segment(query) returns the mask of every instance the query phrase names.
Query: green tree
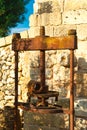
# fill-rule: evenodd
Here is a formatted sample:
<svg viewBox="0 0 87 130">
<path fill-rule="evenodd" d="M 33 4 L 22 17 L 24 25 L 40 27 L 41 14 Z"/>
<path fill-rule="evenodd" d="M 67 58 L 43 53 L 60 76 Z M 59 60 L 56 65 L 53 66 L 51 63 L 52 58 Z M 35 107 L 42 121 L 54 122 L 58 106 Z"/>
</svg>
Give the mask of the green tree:
<svg viewBox="0 0 87 130">
<path fill-rule="evenodd" d="M 24 18 L 24 13 L 26 13 L 27 9 L 26 11 L 25 5 L 27 5 L 28 4 L 30 0 L 0 0 L 0 37 L 2 37 L 8 35 L 9 31 L 10 33 L 10 28 L 12 27 L 16 27 L 17 25 L 17 23 L 22 23 L 24 21 L 25 17 Z"/>
</svg>

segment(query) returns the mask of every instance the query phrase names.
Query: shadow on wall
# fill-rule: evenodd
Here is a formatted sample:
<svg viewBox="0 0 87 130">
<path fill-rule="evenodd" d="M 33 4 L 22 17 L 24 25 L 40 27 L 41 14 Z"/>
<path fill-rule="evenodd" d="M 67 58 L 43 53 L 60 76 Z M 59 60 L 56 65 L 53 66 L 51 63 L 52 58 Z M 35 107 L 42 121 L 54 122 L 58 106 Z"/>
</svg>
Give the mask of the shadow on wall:
<svg viewBox="0 0 87 130">
<path fill-rule="evenodd" d="M 77 85 L 76 92 L 77 97 L 87 97 L 87 63 L 84 58 L 79 58 L 78 61 L 78 70 L 76 80 L 77 84 L 76 82 Z"/>
<path fill-rule="evenodd" d="M 39 3 L 38 15 L 39 14 L 48 13 L 52 13 L 52 2 L 42 2 L 44 3 Z"/>
<path fill-rule="evenodd" d="M 4 110 L 0 110 L 0 130 L 14 130 L 15 117 L 14 112 L 15 108 L 10 106 L 6 106 L 5 105 Z M 18 130 L 22 130 L 21 129 L 20 116 L 17 117 L 19 117 L 18 122 L 18 126 L 19 126 Z M 19 116 L 19 113 L 18 114 Z"/>
<path fill-rule="evenodd" d="M 31 69 L 30 69 L 30 76 L 32 80 L 39 81 L 40 80 L 40 68 L 39 67 L 40 66 L 40 58 L 39 58 L 39 55 L 36 55 L 35 57 L 33 56 L 34 57 L 34 60 L 32 60 L 32 62 L 30 63 L 30 67 Z M 32 58 L 33 59 L 33 58 Z"/>
<path fill-rule="evenodd" d="M 15 120 L 14 115 L 14 108 L 13 108 L 9 106 L 5 106 L 4 109 L 4 114 L 3 112 L 5 120 L 5 125 L 6 129 L 13 130 L 14 128 L 14 118 Z"/>
</svg>

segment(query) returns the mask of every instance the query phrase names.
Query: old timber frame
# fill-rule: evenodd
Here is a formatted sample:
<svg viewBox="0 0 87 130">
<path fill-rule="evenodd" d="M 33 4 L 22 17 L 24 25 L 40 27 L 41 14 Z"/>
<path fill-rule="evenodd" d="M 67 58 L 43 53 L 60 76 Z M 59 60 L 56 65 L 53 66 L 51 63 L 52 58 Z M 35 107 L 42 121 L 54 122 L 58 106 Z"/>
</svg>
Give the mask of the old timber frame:
<svg viewBox="0 0 87 130">
<path fill-rule="evenodd" d="M 19 104 L 18 99 L 18 52 L 21 51 L 34 51 L 38 50 L 40 51 L 41 63 L 40 71 L 41 71 L 40 77 L 41 83 L 42 88 L 44 88 L 45 84 L 45 53 L 46 50 L 66 50 L 64 49 L 70 50 L 70 109 L 68 110 L 66 110 L 62 108 L 61 109 L 60 111 L 55 109 L 54 111 L 48 110 L 46 112 L 46 109 L 39 112 L 45 112 L 56 113 L 61 112 L 66 113 L 70 115 L 70 130 L 74 130 L 74 50 L 77 49 L 77 40 L 76 31 L 74 30 L 69 30 L 68 34 L 67 36 L 59 37 L 53 37 L 45 36 L 45 28 L 43 27 L 41 27 L 40 32 L 40 36 L 36 36 L 35 38 L 31 38 L 21 39 L 20 34 L 14 34 L 13 36 L 12 45 L 12 49 L 15 53 L 15 116 L 16 118 L 15 123 L 14 130 L 18 130 L 18 108 Z M 38 110 L 34 111 L 37 112 L 37 111 Z"/>
</svg>

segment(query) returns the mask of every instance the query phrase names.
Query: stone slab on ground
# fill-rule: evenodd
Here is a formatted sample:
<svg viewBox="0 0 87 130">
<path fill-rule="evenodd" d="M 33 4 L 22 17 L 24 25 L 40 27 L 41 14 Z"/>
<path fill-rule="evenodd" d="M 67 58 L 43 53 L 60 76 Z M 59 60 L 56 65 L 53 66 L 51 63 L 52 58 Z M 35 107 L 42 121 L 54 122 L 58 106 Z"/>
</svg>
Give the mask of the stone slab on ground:
<svg viewBox="0 0 87 130">
<path fill-rule="evenodd" d="M 44 127 L 40 126 L 32 126 L 34 125 L 27 127 L 25 125 L 24 130 L 67 130 L 69 129 L 59 128 L 52 127 L 42 126 Z"/>
<path fill-rule="evenodd" d="M 24 111 L 24 130 L 65 130 L 69 129 L 69 117 L 67 114 L 59 113 L 53 114 L 49 114 L 33 113 L 28 111 Z M 75 108 L 75 120 L 76 124 L 75 126 L 75 130 L 78 130 L 78 128 L 79 127 L 79 128 L 79 130 L 86 129 L 87 112 L 87 99 L 77 98 L 75 98 L 74 106 Z M 69 98 L 59 98 L 58 105 L 61 105 L 62 107 L 69 108 Z M 80 120 L 80 117 L 82 121 L 83 120 L 81 123 L 79 120 Z M 78 127 L 78 123 L 79 122 L 79 125 Z"/>
</svg>

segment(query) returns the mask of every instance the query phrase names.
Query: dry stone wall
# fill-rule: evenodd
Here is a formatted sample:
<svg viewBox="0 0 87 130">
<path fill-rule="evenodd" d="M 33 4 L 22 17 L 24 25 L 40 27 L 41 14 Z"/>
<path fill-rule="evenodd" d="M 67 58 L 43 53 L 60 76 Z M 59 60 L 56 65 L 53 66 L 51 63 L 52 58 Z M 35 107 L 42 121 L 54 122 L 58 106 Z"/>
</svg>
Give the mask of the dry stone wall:
<svg viewBox="0 0 87 130">
<path fill-rule="evenodd" d="M 82 115 L 84 114 L 86 118 L 87 116 L 87 105 L 86 105 L 84 107 L 82 98 L 85 98 L 85 105 L 87 100 L 87 28 L 87 1 L 85 0 L 35 0 L 34 7 L 34 14 L 29 17 L 30 23 L 30 29 L 25 31 L 21 33 L 21 37 L 24 38 L 34 37 L 40 34 L 40 26 L 45 26 L 45 29 L 46 35 L 53 37 L 56 36 L 62 36 L 67 35 L 68 30 L 71 29 L 76 29 L 77 33 L 78 41 L 78 48 L 75 52 L 75 64 L 74 62 L 75 68 L 75 86 L 74 88 L 75 92 L 75 96 L 82 99 L 80 99 L 75 101 L 75 106 L 77 115 L 79 115 L 79 113 L 83 112 Z M 12 35 L 11 35 L 4 38 L 0 38 L 0 116 L 3 120 L 0 120 L 0 130 L 8 128 L 10 130 L 14 129 L 13 128 L 13 124 L 14 118 L 13 113 L 9 119 L 7 118 L 8 116 L 9 110 L 14 111 L 14 77 L 14 53 L 12 50 L 12 45 L 11 47 L 12 39 Z M 55 50 L 57 51 L 47 51 L 46 54 L 46 84 L 48 84 L 50 90 L 54 90 L 59 91 L 60 95 L 60 97 L 69 97 L 69 73 L 70 75 L 69 66 L 69 55 L 70 57 L 69 51 L 59 50 Z M 39 73 L 39 52 L 20 52 L 19 55 L 19 86 L 18 93 L 20 102 L 21 101 L 26 102 L 27 98 L 27 90 L 26 85 L 30 79 L 39 80 L 40 80 Z M 76 125 L 75 130 L 82 130 L 80 129 L 86 130 L 87 128 L 87 121 L 80 118 L 79 117 L 78 121 L 76 117 Z M 66 116 L 65 120 L 67 121 L 68 119 Z M 69 127 L 66 123 L 66 127 L 68 128 Z M 9 124 L 12 123 L 12 125 Z"/>
<path fill-rule="evenodd" d="M 15 92 L 15 86 L 14 82 L 15 76 L 14 71 L 15 67 L 14 69 L 15 64 L 14 59 L 14 51 L 12 51 L 12 44 L 11 46 L 12 40 L 12 35 L 0 39 L 0 130 L 5 130 L 3 129 L 9 130 L 13 130 L 14 128 L 14 120 L 15 122 L 14 113 L 14 108 Z M 27 51 L 26 53 L 20 52 L 19 55 L 19 69 L 18 67 L 19 75 L 18 73 L 19 79 L 19 86 L 18 90 L 19 100 L 26 101 L 27 99 L 27 95 L 26 86 L 27 82 L 30 78 L 29 69 L 29 61 L 27 56 L 29 55 Z M 26 31 L 21 33 L 21 37 L 24 38 L 28 38 L 28 32 L 26 29 Z M 23 60 L 20 60 L 21 59 Z"/>
</svg>

